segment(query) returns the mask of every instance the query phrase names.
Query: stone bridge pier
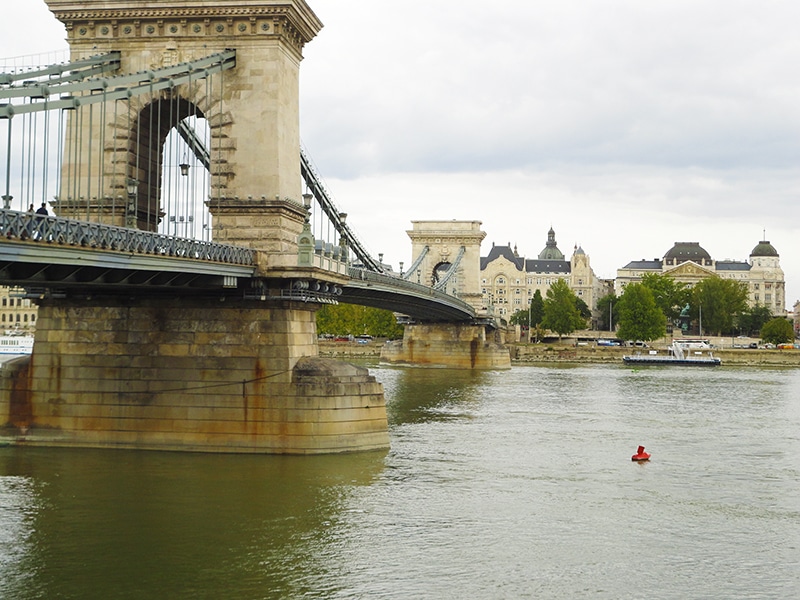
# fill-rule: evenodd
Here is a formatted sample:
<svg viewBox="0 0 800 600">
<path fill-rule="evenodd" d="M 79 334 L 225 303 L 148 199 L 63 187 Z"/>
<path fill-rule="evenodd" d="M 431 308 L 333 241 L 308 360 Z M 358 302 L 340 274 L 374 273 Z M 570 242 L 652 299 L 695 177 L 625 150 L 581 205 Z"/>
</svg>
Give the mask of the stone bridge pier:
<svg viewBox="0 0 800 600">
<path fill-rule="evenodd" d="M 219 452 L 315 454 L 381 449 L 389 447 L 383 387 L 364 368 L 318 357 L 314 308 L 298 302 L 271 303 L 268 307 L 244 300 L 173 299 L 98 297 L 41 301 L 34 353 L 3 370 L 0 418 L 3 438 L 15 444 Z"/>
<path fill-rule="evenodd" d="M 483 305 L 480 281 L 480 245 L 486 234 L 481 229 L 481 221 L 420 221 L 412 221 L 413 228 L 407 232 L 412 242 L 412 265 L 406 277 L 416 282 L 433 285 L 446 276 L 449 291 L 472 305 L 485 322 L 489 322 L 487 309 Z M 392 363 L 448 367 L 463 369 L 510 369 L 510 354 L 501 331 L 479 323 L 419 323 L 406 325 L 403 340 L 388 344 L 382 349 L 381 360 Z"/>
<path fill-rule="evenodd" d="M 436 323 L 434 324 L 412 324 L 406 325 L 403 339 L 386 345 L 382 348 L 381 360 L 390 363 L 423 366 L 434 366 L 464 369 L 485 370 L 510 368 L 510 351 L 503 344 L 502 334 L 497 330 L 489 330 L 488 335 L 486 326 L 476 324 Z"/>
</svg>

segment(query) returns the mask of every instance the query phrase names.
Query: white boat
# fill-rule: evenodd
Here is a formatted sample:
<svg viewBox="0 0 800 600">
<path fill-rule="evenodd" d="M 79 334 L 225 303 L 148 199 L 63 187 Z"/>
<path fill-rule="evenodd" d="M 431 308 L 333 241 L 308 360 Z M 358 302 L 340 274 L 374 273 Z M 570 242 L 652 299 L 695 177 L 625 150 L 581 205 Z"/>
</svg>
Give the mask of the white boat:
<svg viewBox="0 0 800 600">
<path fill-rule="evenodd" d="M 669 354 L 659 354 L 655 351 L 651 351 L 647 354 L 639 354 L 623 356 L 623 361 L 627 364 L 652 365 L 706 366 L 717 366 L 721 364 L 721 359 L 713 356 L 713 354 L 710 350 L 704 351 L 697 350 L 685 344 L 675 341 L 668 350 Z"/>
<path fill-rule="evenodd" d="M 34 338 L 30 336 L 0 336 L 0 354 L 13 354 L 18 355 L 31 354 L 33 349 Z"/>
</svg>

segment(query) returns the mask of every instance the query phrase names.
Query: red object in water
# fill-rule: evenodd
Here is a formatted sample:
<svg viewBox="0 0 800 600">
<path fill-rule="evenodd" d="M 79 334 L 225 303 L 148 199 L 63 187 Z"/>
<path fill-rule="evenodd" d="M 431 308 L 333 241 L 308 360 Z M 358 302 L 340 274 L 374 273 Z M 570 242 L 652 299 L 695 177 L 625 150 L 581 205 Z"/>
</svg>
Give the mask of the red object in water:
<svg viewBox="0 0 800 600">
<path fill-rule="evenodd" d="M 639 446 L 636 454 L 634 454 L 631 458 L 632 461 L 645 461 L 649 460 L 651 454 L 644 452 L 645 448 L 644 446 Z"/>
</svg>

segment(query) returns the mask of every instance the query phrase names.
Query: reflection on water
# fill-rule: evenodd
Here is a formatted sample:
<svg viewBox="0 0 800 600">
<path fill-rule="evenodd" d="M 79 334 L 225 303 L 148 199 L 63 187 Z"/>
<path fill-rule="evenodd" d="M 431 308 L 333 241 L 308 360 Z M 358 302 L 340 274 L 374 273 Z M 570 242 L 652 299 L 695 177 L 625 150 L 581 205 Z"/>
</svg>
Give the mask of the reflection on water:
<svg viewBox="0 0 800 600">
<path fill-rule="evenodd" d="M 637 368 L 598 366 L 513 367 L 510 371 L 479 373 L 434 369 L 372 368 L 386 390 L 392 450 L 387 452 L 323 457 L 225 456 L 146 452 L 0 448 L 0 598 L 786 598 L 800 595 L 800 370 Z M 654 457 L 648 464 L 631 463 L 630 456 L 641 442 Z"/>
<path fill-rule="evenodd" d="M 204 597 L 211 590 L 224 590 L 228 580 L 235 597 L 263 597 L 265 581 L 277 598 L 296 595 L 296 572 L 352 488 L 370 484 L 383 468 L 385 453 L 368 453 L 334 457 L 262 457 L 116 451 L 5 448 L 0 450 L 3 540 L 8 540 L 0 564 L 1 598 L 191 598 Z"/>
</svg>

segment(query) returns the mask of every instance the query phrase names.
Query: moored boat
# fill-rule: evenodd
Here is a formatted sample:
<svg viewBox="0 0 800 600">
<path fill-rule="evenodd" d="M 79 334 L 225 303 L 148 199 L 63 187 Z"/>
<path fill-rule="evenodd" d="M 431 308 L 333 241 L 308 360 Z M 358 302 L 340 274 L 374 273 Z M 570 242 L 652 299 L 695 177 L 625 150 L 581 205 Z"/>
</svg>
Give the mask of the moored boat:
<svg viewBox="0 0 800 600">
<path fill-rule="evenodd" d="M 0 336 L 0 354 L 16 354 L 23 355 L 32 353 L 34 338 L 30 336 Z"/>
<path fill-rule="evenodd" d="M 668 350 L 669 354 L 659 354 L 655 351 L 651 351 L 647 354 L 636 354 L 623 356 L 624 364 L 651 365 L 701 366 L 717 366 L 721 364 L 721 359 L 714 356 L 710 350 L 706 351 L 692 350 L 690 354 L 686 345 L 674 341 Z"/>
</svg>

